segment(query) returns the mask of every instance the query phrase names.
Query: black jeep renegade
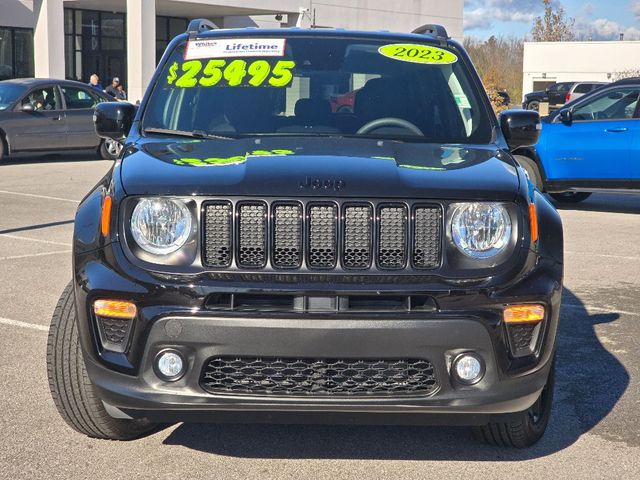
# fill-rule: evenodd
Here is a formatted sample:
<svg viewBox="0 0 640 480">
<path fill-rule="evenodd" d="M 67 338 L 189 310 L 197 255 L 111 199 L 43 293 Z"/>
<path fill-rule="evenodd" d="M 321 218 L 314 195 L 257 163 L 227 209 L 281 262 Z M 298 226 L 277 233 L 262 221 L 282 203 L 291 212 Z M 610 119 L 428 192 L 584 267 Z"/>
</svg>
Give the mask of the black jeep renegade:
<svg viewBox="0 0 640 480">
<path fill-rule="evenodd" d="M 293 29 L 269 30 L 219 30 L 200 19 L 169 44 L 139 108 L 123 103 L 100 103 L 94 116 L 98 135 L 124 142 L 122 157 L 79 205 L 75 221 L 73 276 L 54 313 L 49 337 L 48 362 L 51 391 L 60 413 L 73 428 L 91 437 L 132 440 L 170 421 L 354 422 L 470 425 L 485 442 L 526 448 L 541 438 L 549 419 L 554 381 L 554 359 L 563 274 L 562 228 L 559 215 L 528 179 L 509 151 L 536 143 L 540 124 L 537 112 L 509 111 L 497 119 L 467 54 L 440 26 L 426 25 L 409 34 Z"/>
</svg>

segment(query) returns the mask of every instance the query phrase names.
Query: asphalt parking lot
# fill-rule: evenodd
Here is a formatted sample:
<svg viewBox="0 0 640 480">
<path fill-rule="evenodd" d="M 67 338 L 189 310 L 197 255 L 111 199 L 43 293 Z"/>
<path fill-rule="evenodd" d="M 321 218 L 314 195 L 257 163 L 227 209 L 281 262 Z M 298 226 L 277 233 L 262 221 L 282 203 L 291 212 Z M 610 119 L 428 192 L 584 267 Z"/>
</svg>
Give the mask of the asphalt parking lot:
<svg viewBox="0 0 640 480">
<path fill-rule="evenodd" d="M 204 478 L 360 478 L 532 478 L 640 478 L 640 196 L 596 194 L 583 204 L 561 209 L 565 228 L 565 288 L 559 341 L 558 378 L 554 410 L 547 436 L 529 451 L 503 450 L 476 444 L 464 428 L 331 426 L 298 426 L 182 424 L 171 426 L 150 437 L 129 443 L 92 440 L 70 430 L 57 414 L 49 393 L 44 363 L 48 323 L 56 302 L 71 275 L 71 240 L 76 204 L 110 167 L 111 162 L 95 160 L 92 153 L 48 156 L 21 156 L 0 164 L 0 401 L 0 478 Z"/>
</svg>

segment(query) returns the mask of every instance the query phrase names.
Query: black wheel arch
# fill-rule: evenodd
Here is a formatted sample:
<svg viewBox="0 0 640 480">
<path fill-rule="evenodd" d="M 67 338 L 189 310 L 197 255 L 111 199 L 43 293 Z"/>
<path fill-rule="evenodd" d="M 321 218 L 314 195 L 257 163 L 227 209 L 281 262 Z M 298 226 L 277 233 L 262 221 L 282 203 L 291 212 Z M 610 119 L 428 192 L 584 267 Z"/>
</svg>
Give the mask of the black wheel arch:
<svg viewBox="0 0 640 480">
<path fill-rule="evenodd" d="M 540 173 L 543 184 L 544 187 L 547 182 L 547 178 L 545 170 L 538 153 L 536 148 L 533 146 L 530 147 L 522 147 L 517 149 L 512 152 L 511 151 L 512 155 L 520 155 L 529 158 L 534 161 Z"/>
<path fill-rule="evenodd" d="M 112 187 L 113 169 L 111 169 L 94 187 L 81 201 L 76 212 L 73 237 L 73 254 L 77 255 L 89 252 L 95 250 L 104 246 L 111 239 L 103 239 L 101 232 L 101 217 L 103 204 L 106 196 L 110 194 Z M 112 210 L 111 217 L 111 222 L 112 232 L 116 221 L 115 214 Z"/>
<path fill-rule="evenodd" d="M 562 265 L 564 260 L 563 249 L 564 249 L 562 220 L 558 212 L 551 202 L 544 195 L 535 190 L 533 200 L 536 210 L 538 226 L 538 254 L 542 257 L 549 258 Z"/>
</svg>

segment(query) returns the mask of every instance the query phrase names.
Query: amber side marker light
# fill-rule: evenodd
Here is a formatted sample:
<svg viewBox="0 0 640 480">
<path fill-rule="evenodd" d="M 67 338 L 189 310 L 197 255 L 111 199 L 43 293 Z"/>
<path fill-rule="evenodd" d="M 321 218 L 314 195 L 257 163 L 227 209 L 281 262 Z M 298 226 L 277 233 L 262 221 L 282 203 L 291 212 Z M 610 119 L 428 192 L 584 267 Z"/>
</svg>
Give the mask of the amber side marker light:
<svg viewBox="0 0 640 480">
<path fill-rule="evenodd" d="M 532 304 L 528 305 L 516 305 L 508 306 L 504 309 L 503 316 L 505 323 L 537 323 L 543 320 L 545 316 L 545 306 L 538 304 Z"/>
<path fill-rule="evenodd" d="M 531 234 L 531 242 L 537 242 L 539 233 L 538 230 L 538 224 L 536 208 L 533 203 L 529 205 L 530 232 Z"/>
<path fill-rule="evenodd" d="M 104 300 L 96 300 L 93 305 L 96 316 L 103 317 L 123 319 L 132 319 L 136 316 L 137 308 L 135 304 L 126 301 Z"/>
<path fill-rule="evenodd" d="M 112 205 L 112 200 L 111 196 L 107 195 L 104 199 L 102 208 L 101 217 L 101 232 L 104 237 L 106 237 L 109 235 L 110 227 L 110 221 Z"/>
</svg>

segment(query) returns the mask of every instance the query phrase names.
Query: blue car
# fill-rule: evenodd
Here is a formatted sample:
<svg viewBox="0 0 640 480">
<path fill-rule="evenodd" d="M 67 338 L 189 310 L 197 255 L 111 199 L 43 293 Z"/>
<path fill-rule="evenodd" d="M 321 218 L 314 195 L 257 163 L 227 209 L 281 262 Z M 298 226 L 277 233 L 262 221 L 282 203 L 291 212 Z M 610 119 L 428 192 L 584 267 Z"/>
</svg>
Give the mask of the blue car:
<svg viewBox="0 0 640 480">
<path fill-rule="evenodd" d="M 539 142 L 534 146 L 516 151 L 516 157 L 538 189 L 549 193 L 557 200 L 563 202 L 581 202 L 597 191 L 635 191 L 640 193 L 640 121 L 638 100 L 640 96 L 640 78 L 620 80 L 573 101 L 544 119 Z"/>
</svg>

